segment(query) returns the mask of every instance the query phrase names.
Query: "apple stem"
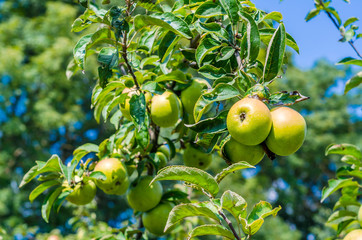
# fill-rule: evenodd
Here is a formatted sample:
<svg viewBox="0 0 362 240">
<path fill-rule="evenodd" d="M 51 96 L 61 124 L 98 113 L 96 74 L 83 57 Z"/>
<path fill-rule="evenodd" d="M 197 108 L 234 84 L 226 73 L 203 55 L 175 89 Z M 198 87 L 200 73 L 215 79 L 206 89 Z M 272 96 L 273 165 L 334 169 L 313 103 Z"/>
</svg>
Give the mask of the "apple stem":
<svg viewBox="0 0 362 240">
<path fill-rule="evenodd" d="M 265 153 L 269 159 L 274 160 L 276 158 L 276 154 L 271 151 L 267 146 L 264 141 L 262 144 L 261 142 L 261 144 L 263 148 Z"/>
</svg>

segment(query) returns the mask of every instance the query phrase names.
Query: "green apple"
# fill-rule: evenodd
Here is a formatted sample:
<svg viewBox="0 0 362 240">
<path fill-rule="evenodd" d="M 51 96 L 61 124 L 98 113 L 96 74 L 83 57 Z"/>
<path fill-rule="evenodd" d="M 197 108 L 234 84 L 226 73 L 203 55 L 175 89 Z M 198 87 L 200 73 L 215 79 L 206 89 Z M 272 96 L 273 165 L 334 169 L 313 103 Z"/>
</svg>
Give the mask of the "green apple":
<svg viewBox="0 0 362 240">
<path fill-rule="evenodd" d="M 129 204 L 131 208 L 135 210 L 144 212 L 149 210 L 157 206 L 161 199 L 163 193 L 162 186 L 160 182 L 154 182 L 150 185 L 153 178 L 152 176 L 143 176 L 139 181 L 136 186 L 129 189 L 127 193 L 127 199 Z"/>
<path fill-rule="evenodd" d="M 357 219 L 361 227 L 362 227 L 362 204 L 359 209 Z"/>
<path fill-rule="evenodd" d="M 158 169 L 164 168 L 167 164 L 167 158 L 165 154 L 161 152 L 156 152 L 155 156 L 156 154 L 156 156 L 155 160 L 158 165 Z"/>
<path fill-rule="evenodd" d="M 233 163 L 239 162 L 242 161 L 248 162 L 249 164 L 254 165 L 258 164 L 263 158 L 265 154 L 262 146 L 260 145 L 250 146 L 242 144 L 232 138 L 225 144 L 224 148 L 224 152 L 228 159 Z"/>
<path fill-rule="evenodd" d="M 203 89 L 209 87 L 209 83 L 205 80 L 200 79 L 197 79 L 193 80 L 190 86 L 189 86 L 181 92 L 181 101 L 186 114 L 187 114 L 189 123 L 193 123 L 194 121 L 193 113 L 195 105 L 197 101 L 201 95 Z"/>
<path fill-rule="evenodd" d="M 167 145 L 164 145 L 160 146 L 157 150 L 158 152 L 162 152 L 166 157 L 168 160 L 169 160 L 171 156 L 171 152 L 169 147 Z"/>
<path fill-rule="evenodd" d="M 267 147 L 274 153 L 281 156 L 287 156 L 292 154 L 298 150 L 302 145 L 306 136 L 306 129 L 307 131 L 306 123 L 303 117 L 296 111 L 290 108 L 286 107 L 278 107 L 271 110 L 271 113 L 273 124 L 272 128 L 266 142 Z"/>
<path fill-rule="evenodd" d="M 170 91 L 166 91 L 161 95 L 157 95 L 152 98 L 151 109 L 151 117 L 153 122 L 157 125 L 161 127 L 169 127 L 174 126 L 182 115 L 182 106 L 180 101 L 177 96 L 177 95 Z"/>
<path fill-rule="evenodd" d="M 68 195 L 66 199 L 70 202 L 77 205 L 84 205 L 90 203 L 94 198 L 96 194 L 97 189 L 95 183 L 91 180 L 86 181 L 88 182 L 81 182 L 76 185 L 73 189 L 73 192 L 72 192 Z"/>
<path fill-rule="evenodd" d="M 209 167 L 212 161 L 212 154 L 205 153 L 195 148 L 190 145 L 188 145 L 184 151 L 183 156 L 183 160 L 185 165 L 191 167 L 193 167 L 205 170 L 206 169 Z"/>
<path fill-rule="evenodd" d="M 357 229 L 355 230 L 354 230 L 350 232 L 345 236 L 343 240 L 362 240 L 362 229 Z"/>
<path fill-rule="evenodd" d="M 95 167 L 94 171 L 99 171 L 106 175 L 106 180 L 97 180 L 96 185 L 107 194 L 121 195 L 125 193 L 129 186 L 129 181 L 126 168 L 124 166 L 121 161 L 115 158 L 105 158 L 98 163 Z"/>
<path fill-rule="evenodd" d="M 235 140 L 242 144 L 250 146 L 257 145 L 261 143 L 266 139 L 269 134 L 272 125 L 272 121 L 271 114 L 267 106 L 261 101 L 257 99 L 251 98 L 244 98 L 233 105 L 229 111 L 227 118 L 227 127 L 230 134 Z"/>
<path fill-rule="evenodd" d="M 127 120 L 132 121 L 132 119 L 130 113 L 130 103 L 129 103 L 132 96 L 137 93 L 136 89 L 132 88 L 126 88 L 121 92 L 124 93 L 128 93 L 126 100 L 121 104 L 119 106 L 123 116 L 127 119 Z M 150 101 L 152 97 L 152 95 L 148 92 L 145 93 L 146 104 L 148 104 Z"/>
<path fill-rule="evenodd" d="M 143 223 L 145 228 L 151 233 L 155 235 L 160 236 L 165 235 L 164 229 L 166 225 L 169 213 L 170 213 L 173 207 L 173 206 L 170 202 L 166 202 L 160 204 L 151 210 L 147 212 L 143 213 L 142 218 Z"/>
</svg>

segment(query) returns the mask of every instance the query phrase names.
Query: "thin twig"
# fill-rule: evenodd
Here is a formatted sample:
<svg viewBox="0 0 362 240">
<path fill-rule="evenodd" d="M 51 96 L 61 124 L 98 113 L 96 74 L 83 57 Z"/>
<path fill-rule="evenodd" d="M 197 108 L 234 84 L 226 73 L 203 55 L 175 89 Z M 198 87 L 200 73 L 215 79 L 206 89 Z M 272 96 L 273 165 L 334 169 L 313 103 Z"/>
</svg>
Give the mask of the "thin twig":
<svg viewBox="0 0 362 240">
<path fill-rule="evenodd" d="M 325 12 L 327 15 L 331 20 L 337 29 L 339 30 L 340 28 L 339 24 L 337 22 L 332 16 L 330 12 L 325 11 Z M 355 46 L 353 41 L 351 40 L 348 41 L 348 42 L 350 46 L 351 46 L 358 56 L 358 57 L 362 58 L 361 52 L 360 54 L 359 52 Z M 319 0 L 320 5 L 324 8 L 325 8 L 325 6 L 322 0 Z"/>
<path fill-rule="evenodd" d="M 221 210 L 218 211 L 218 212 L 226 222 L 231 230 L 234 236 L 237 240 L 241 240 L 241 239 L 238 235 L 236 231 L 231 222 Z"/>
</svg>

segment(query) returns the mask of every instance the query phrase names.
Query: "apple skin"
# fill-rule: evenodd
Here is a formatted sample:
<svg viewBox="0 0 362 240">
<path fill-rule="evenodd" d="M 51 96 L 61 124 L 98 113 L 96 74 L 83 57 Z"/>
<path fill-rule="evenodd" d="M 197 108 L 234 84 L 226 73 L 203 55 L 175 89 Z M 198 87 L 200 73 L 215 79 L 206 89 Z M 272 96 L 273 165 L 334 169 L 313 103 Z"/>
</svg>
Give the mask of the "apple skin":
<svg viewBox="0 0 362 240">
<path fill-rule="evenodd" d="M 209 87 L 209 83 L 207 81 L 199 79 L 194 79 L 196 80 L 193 80 L 190 86 L 189 86 L 181 92 L 181 101 L 185 112 L 187 116 L 187 119 L 188 123 L 195 123 L 193 114 L 195 105 L 202 93 L 202 90 L 208 87 Z M 207 111 L 208 110 L 204 111 L 207 112 Z"/>
<path fill-rule="evenodd" d="M 345 236 L 343 240 L 362 240 L 362 229 L 356 229 L 358 230 L 354 230 L 350 232 Z"/>
<path fill-rule="evenodd" d="M 278 107 L 271 110 L 273 125 L 269 135 L 266 140 L 266 144 L 269 149 L 274 153 L 281 156 L 287 156 L 292 154 L 296 152 L 302 145 L 306 136 L 306 132 L 307 128 L 306 123 L 303 117 L 296 111 L 290 108 L 286 107 Z"/>
<path fill-rule="evenodd" d="M 167 222 L 168 216 L 171 211 L 173 207 L 173 206 L 170 202 L 166 202 L 160 204 L 148 212 L 142 214 L 142 220 L 145 228 L 151 233 L 157 236 L 161 236 L 167 234 L 167 231 L 165 234 L 164 229 L 165 227 Z"/>
<path fill-rule="evenodd" d="M 157 150 L 158 152 L 162 152 L 166 157 L 168 160 L 169 160 L 171 156 L 171 152 L 168 146 L 167 145 L 164 145 L 160 146 Z"/>
<path fill-rule="evenodd" d="M 107 194 L 117 195 L 121 195 L 125 193 L 130 185 L 126 169 L 123 165 L 121 161 L 115 158 L 105 158 L 98 163 L 93 171 L 100 171 L 106 175 L 106 180 L 97 180 L 96 185 Z"/>
<path fill-rule="evenodd" d="M 236 141 L 236 140 L 232 138 L 225 144 L 224 148 L 224 152 L 225 154 L 232 163 L 235 163 L 243 161 L 247 162 L 252 165 L 255 165 L 259 163 L 263 158 L 265 154 L 265 153 L 262 146 L 260 145 L 250 146 L 242 144 Z"/>
<path fill-rule="evenodd" d="M 257 99 L 251 98 L 244 98 L 233 105 L 229 111 L 227 118 L 227 127 L 230 134 L 235 140 L 242 144 L 250 146 L 257 145 L 261 143 L 266 139 L 269 134 L 272 125 L 272 121 L 271 114 L 267 106 L 261 101 Z"/>
<path fill-rule="evenodd" d="M 96 194 L 96 189 L 97 191 L 96 184 L 91 180 L 89 180 L 85 183 L 80 183 L 75 186 L 72 192 L 68 195 L 66 199 L 70 202 L 77 205 L 84 205 L 90 203 L 94 198 Z"/>
<path fill-rule="evenodd" d="M 151 117 L 153 122 L 160 127 L 169 127 L 174 126 L 182 115 L 182 106 L 180 101 L 177 96 L 177 95 L 170 91 L 166 91 L 161 95 L 156 95 L 152 98 L 151 109 Z"/>
<path fill-rule="evenodd" d="M 357 219 L 361 227 L 362 227 L 362 205 L 361 205 L 358 212 Z"/>
<path fill-rule="evenodd" d="M 184 151 L 183 155 L 183 159 L 185 166 L 193 167 L 198 168 L 203 170 L 207 169 L 210 165 L 212 161 L 212 154 L 205 153 L 195 148 L 190 145 L 188 145 Z"/>
<path fill-rule="evenodd" d="M 153 178 L 152 176 L 143 176 L 135 187 L 130 188 L 127 193 L 127 199 L 130 206 L 133 210 L 145 212 L 153 208 L 158 205 L 162 197 L 163 192 L 161 183 L 157 181 L 149 185 Z"/>
<path fill-rule="evenodd" d="M 156 156 L 158 157 L 158 162 L 157 160 L 158 165 L 158 169 L 160 169 L 164 168 L 167 164 L 167 159 L 166 155 L 162 152 L 156 152 Z"/>
<path fill-rule="evenodd" d="M 123 104 L 120 104 L 119 106 L 123 116 L 127 119 L 127 120 L 132 121 L 132 119 L 130 113 L 130 100 L 133 95 L 137 93 L 136 89 L 125 88 L 122 92 L 123 93 L 128 93 L 127 97 Z M 152 97 L 152 95 L 148 92 L 146 92 L 145 95 L 146 104 L 148 104 L 150 101 Z"/>
</svg>

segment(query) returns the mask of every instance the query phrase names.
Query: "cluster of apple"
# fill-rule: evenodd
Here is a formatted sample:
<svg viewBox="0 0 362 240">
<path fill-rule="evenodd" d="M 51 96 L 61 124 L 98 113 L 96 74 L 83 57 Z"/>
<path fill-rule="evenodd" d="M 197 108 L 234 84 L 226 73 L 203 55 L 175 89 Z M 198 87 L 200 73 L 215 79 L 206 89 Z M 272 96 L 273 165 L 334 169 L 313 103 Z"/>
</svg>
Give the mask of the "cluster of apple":
<svg viewBox="0 0 362 240">
<path fill-rule="evenodd" d="M 261 161 L 265 154 L 263 144 L 272 152 L 281 156 L 285 156 L 295 153 L 302 145 L 306 135 L 306 123 L 303 117 L 296 111 L 288 107 L 277 107 L 271 110 L 259 99 L 247 97 L 235 103 L 231 108 L 227 117 L 227 127 L 232 139 L 224 144 L 224 154 L 232 163 L 244 161 L 254 165 Z"/>
</svg>

